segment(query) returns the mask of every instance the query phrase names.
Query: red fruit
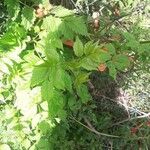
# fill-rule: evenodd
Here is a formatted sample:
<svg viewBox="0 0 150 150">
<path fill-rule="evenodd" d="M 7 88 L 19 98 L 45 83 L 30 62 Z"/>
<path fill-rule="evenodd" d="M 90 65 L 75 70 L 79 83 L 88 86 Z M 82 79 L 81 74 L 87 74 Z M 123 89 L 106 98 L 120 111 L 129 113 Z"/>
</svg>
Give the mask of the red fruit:
<svg viewBox="0 0 150 150">
<path fill-rule="evenodd" d="M 36 16 L 39 18 L 43 18 L 45 14 L 44 13 L 44 9 L 38 8 L 36 11 Z"/>
<path fill-rule="evenodd" d="M 98 66 L 98 70 L 101 72 L 105 71 L 106 69 L 106 65 L 105 64 L 101 64 Z"/>
<path fill-rule="evenodd" d="M 63 42 L 64 44 L 65 45 L 72 48 L 74 44 L 74 41 L 70 40 L 67 40 Z"/>
</svg>

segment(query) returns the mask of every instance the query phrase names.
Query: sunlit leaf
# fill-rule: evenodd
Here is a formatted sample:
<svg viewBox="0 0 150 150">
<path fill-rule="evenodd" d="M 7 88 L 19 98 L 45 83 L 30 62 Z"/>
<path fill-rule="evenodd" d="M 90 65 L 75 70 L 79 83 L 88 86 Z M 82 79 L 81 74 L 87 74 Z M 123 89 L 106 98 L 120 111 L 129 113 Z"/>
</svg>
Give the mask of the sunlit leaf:
<svg viewBox="0 0 150 150">
<path fill-rule="evenodd" d="M 74 51 L 76 56 L 81 57 L 83 54 L 83 45 L 79 38 L 77 37 L 73 47 Z"/>
<path fill-rule="evenodd" d="M 34 87 L 41 84 L 43 82 L 48 78 L 49 68 L 46 64 L 41 64 L 43 65 L 37 66 L 35 67 L 32 74 L 31 85 L 31 87 Z"/>
<path fill-rule="evenodd" d="M 22 20 L 21 24 L 23 25 L 26 30 L 30 29 L 32 26 L 36 18 L 35 17 L 34 9 L 29 7 L 24 7 L 23 11 L 22 12 Z"/>
</svg>

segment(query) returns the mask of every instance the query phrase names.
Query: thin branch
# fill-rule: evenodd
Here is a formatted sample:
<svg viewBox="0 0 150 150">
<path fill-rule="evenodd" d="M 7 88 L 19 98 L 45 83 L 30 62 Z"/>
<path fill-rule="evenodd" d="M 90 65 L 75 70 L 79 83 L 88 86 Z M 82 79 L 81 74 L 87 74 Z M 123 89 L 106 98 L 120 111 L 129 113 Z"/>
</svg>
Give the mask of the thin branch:
<svg viewBox="0 0 150 150">
<path fill-rule="evenodd" d="M 143 44 L 150 43 L 150 41 L 140 41 L 140 44 Z"/>
<path fill-rule="evenodd" d="M 26 4 L 21 1 L 19 1 L 19 3 L 29 8 L 33 8 L 32 7 Z"/>
<path fill-rule="evenodd" d="M 88 4 L 88 6 L 92 5 L 99 0 L 94 0 L 94 1 Z"/>
<path fill-rule="evenodd" d="M 100 96 L 111 101 L 119 104 L 126 108 L 127 107 L 128 107 L 128 109 L 136 111 L 139 115 L 143 114 L 141 115 L 147 115 L 147 113 L 143 112 L 141 112 L 141 111 L 129 106 L 124 105 L 123 103 L 116 101 L 116 100 L 103 95 L 98 94 L 100 95 L 98 96 Z"/>
<path fill-rule="evenodd" d="M 150 113 L 140 116 L 135 117 L 123 120 L 119 122 L 113 124 L 111 127 L 117 125 L 122 124 L 122 123 L 134 120 L 144 118 L 149 118 L 150 117 Z"/>
<path fill-rule="evenodd" d="M 72 117 L 71 119 L 72 119 L 87 129 L 96 134 L 100 136 L 103 136 L 115 138 L 120 138 L 120 136 L 113 135 L 97 132 L 99 131 L 95 130 L 94 126 L 93 128 L 92 125 L 89 124 L 91 127 L 89 127 L 79 121 Z"/>
<path fill-rule="evenodd" d="M 104 136 L 114 138 L 130 139 L 128 138 L 130 137 L 125 137 L 113 135 L 108 134 L 99 132 L 93 127 L 89 121 L 87 121 L 87 124 L 90 126 L 87 126 L 74 118 L 75 117 L 70 117 L 70 119 L 71 119 L 78 123 L 87 129 L 99 136 Z M 133 137 L 132 139 L 138 140 L 142 139 L 141 140 L 145 139 L 149 139 L 150 137 L 150 136 L 146 136 L 148 137 L 134 137 L 136 138 Z"/>
<path fill-rule="evenodd" d="M 70 0 L 72 4 L 73 4 L 77 11 L 78 10 L 79 10 L 83 13 L 85 12 L 79 7 L 78 7 L 74 1 L 75 0 Z"/>
</svg>

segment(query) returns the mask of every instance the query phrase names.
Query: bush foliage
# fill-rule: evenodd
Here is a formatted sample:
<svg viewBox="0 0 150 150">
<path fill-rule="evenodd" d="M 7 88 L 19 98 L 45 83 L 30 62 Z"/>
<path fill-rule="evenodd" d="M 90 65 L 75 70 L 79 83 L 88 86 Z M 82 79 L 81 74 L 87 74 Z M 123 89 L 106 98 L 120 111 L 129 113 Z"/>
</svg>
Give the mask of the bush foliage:
<svg viewBox="0 0 150 150">
<path fill-rule="evenodd" d="M 98 78 L 105 78 L 118 83 L 118 75 L 127 73 L 133 70 L 140 64 L 144 66 L 148 65 L 150 50 L 150 45 L 148 40 L 150 36 L 147 27 L 144 27 L 139 20 L 147 17 L 149 8 L 146 7 L 144 3 L 139 3 L 132 0 L 120 0 L 122 1 L 112 0 L 109 2 L 101 1 L 97 1 L 96 6 L 100 6 L 95 11 L 100 10 L 100 15 L 94 20 L 91 15 L 92 10 L 91 6 L 94 1 L 84 1 L 73 3 L 74 9 L 68 9 L 60 5 L 59 6 L 51 5 L 48 0 L 4 0 L 0 6 L 4 9 L 3 14 L 0 39 L 0 82 L 0 107 L 1 111 L 0 116 L 0 149 L 5 150 L 13 149 L 14 150 L 54 150 L 58 149 L 63 150 L 78 149 L 76 150 L 87 149 L 92 150 L 113 148 L 114 149 L 136 149 L 141 148 L 146 149 L 150 146 L 148 142 L 150 138 L 149 133 L 149 120 L 145 119 L 141 120 L 120 125 L 115 125 L 115 121 L 119 121 L 112 113 L 105 111 L 101 111 L 95 100 L 93 95 L 90 91 L 91 87 L 89 84 L 93 75 L 98 73 Z M 137 10 L 142 4 L 145 8 L 142 13 Z M 107 109 L 111 110 L 114 104 L 110 102 Z M 144 11 L 145 15 L 141 15 Z"/>
</svg>

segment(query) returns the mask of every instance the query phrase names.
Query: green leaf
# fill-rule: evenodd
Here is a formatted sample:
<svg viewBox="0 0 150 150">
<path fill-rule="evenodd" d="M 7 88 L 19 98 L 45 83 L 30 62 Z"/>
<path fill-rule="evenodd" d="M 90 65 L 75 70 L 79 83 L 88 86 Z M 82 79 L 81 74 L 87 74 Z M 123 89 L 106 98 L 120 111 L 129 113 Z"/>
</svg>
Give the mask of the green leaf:
<svg viewBox="0 0 150 150">
<path fill-rule="evenodd" d="M 128 32 L 122 32 L 123 35 L 126 40 L 127 38 L 127 41 L 136 41 L 136 40 L 133 34 Z"/>
<path fill-rule="evenodd" d="M 87 36 L 88 34 L 87 28 L 85 22 L 82 17 L 70 16 L 65 18 L 64 19 L 65 25 L 67 29 L 69 29 L 78 34 L 82 35 Z"/>
<path fill-rule="evenodd" d="M 55 90 L 54 90 L 53 94 L 53 98 L 52 96 L 51 98 L 48 102 L 48 104 L 49 116 L 53 118 L 58 117 L 63 117 L 63 118 L 64 120 L 64 116 L 61 115 L 60 112 L 61 110 L 62 112 L 65 104 L 65 100 L 64 97 L 61 93 L 59 90 L 59 92 Z"/>
<path fill-rule="evenodd" d="M 55 6 L 51 12 L 53 14 L 58 17 L 64 17 L 69 16 L 74 14 L 74 12 L 61 6 L 57 6 L 56 8 Z"/>
<path fill-rule="evenodd" d="M 128 47 L 135 51 L 138 51 L 140 46 L 140 43 L 138 41 L 132 40 L 126 43 L 127 48 Z"/>
<path fill-rule="evenodd" d="M 34 66 L 42 60 L 37 56 L 34 54 L 34 50 L 28 50 L 30 51 L 26 50 L 26 54 L 22 56 L 21 55 L 19 56 L 29 64 L 32 66 Z M 28 69 L 30 69 L 29 67 Z"/>
<path fill-rule="evenodd" d="M 41 90 L 41 92 L 42 98 L 48 102 L 48 108 L 49 116 L 53 118 L 57 117 L 61 117 L 59 118 L 64 119 L 66 115 L 63 109 L 63 108 L 65 104 L 64 96 L 62 95 L 60 91 L 58 91 L 55 89 L 54 88 L 52 84 L 46 80 L 42 85 Z M 60 112 L 60 111 L 63 113 L 62 115 Z"/>
<path fill-rule="evenodd" d="M 58 115 L 60 119 L 64 121 L 65 119 L 66 121 L 67 113 L 65 110 L 61 109 L 60 111 L 59 109 Z"/>
<path fill-rule="evenodd" d="M 63 35 L 65 39 L 73 39 L 75 35 L 73 31 L 69 28 L 68 29 L 67 24 L 64 20 L 60 25 L 58 31 Z"/>
<path fill-rule="evenodd" d="M 55 72 L 54 81 L 54 86 L 58 89 L 64 90 L 65 86 L 64 78 L 65 74 L 64 70 L 60 67 L 58 66 L 59 67 L 55 68 Z M 53 77 L 53 74 L 52 75 Z"/>
<path fill-rule="evenodd" d="M 77 37 L 73 47 L 74 51 L 76 56 L 81 57 L 83 54 L 83 45 L 79 38 Z"/>
<path fill-rule="evenodd" d="M 19 26 L 20 25 L 16 23 L 12 23 L 9 27 L 7 31 L 0 39 L 0 52 L 1 50 L 6 51 L 8 51 L 14 48 L 15 47 L 19 46 L 20 42 L 22 42 L 23 38 L 24 40 L 26 36 L 26 32 L 24 28 Z"/>
<path fill-rule="evenodd" d="M 59 38 L 56 38 L 52 39 L 51 43 L 53 46 L 53 47 L 61 49 L 63 49 L 63 45 L 61 40 Z"/>
<path fill-rule="evenodd" d="M 75 82 L 74 80 L 74 85 L 77 87 L 86 82 L 90 79 L 89 78 L 90 73 L 82 72 L 78 73 L 78 75 L 76 77 Z"/>
<path fill-rule="evenodd" d="M 26 30 L 29 30 L 32 26 L 33 25 L 36 18 L 35 16 L 34 9 L 29 7 L 24 7 L 22 11 L 22 20 L 21 25 L 23 25 Z"/>
<path fill-rule="evenodd" d="M 138 53 L 140 54 L 145 53 L 146 53 L 149 58 L 150 54 L 150 44 L 149 43 L 145 43 L 140 45 Z"/>
<path fill-rule="evenodd" d="M 77 90 L 77 93 L 80 98 L 82 102 L 82 103 L 86 103 L 93 98 L 91 96 L 89 93 L 88 89 L 86 85 L 81 85 L 79 86 L 78 86 L 76 90 Z"/>
<path fill-rule="evenodd" d="M 47 101 L 45 101 L 41 103 L 40 106 L 43 110 L 44 111 L 48 111 L 48 105 Z M 46 97 L 45 99 L 47 99 Z M 49 92 L 50 92 L 50 91 L 49 90 Z M 44 94 L 44 93 L 43 92 L 43 94 Z"/>
<path fill-rule="evenodd" d="M 117 53 L 116 52 L 114 45 L 113 47 L 113 44 L 110 43 L 104 46 L 108 49 L 108 51 L 109 53 L 113 55 Z"/>
<path fill-rule="evenodd" d="M 125 55 L 121 54 L 117 55 L 113 57 L 113 62 L 115 66 L 118 70 L 123 70 L 127 68 L 130 64 L 129 58 Z"/>
<path fill-rule="evenodd" d="M 116 79 L 117 71 L 115 67 L 115 66 L 112 61 L 109 61 L 107 64 L 108 69 L 109 67 L 109 74 L 112 78 Z"/>
<path fill-rule="evenodd" d="M 70 75 L 66 72 L 65 71 L 64 80 L 65 84 L 65 88 L 71 93 L 73 92 L 72 87 L 72 80 Z"/>
<path fill-rule="evenodd" d="M 32 88 L 39 85 L 43 82 L 48 78 L 49 70 L 49 66 L 46 64 L 42 64 L 40 65 L 35 67 L 33 70 L 31 81 L 31 88 Z"/>
<path fill-rule="evenodd" d="M 47 134 L 50 130 L 50 125 L 47 121 L 43 120 L 45 121 L 40 122 L 38 126 L 39 130 L 43 133 L 41 134 L 45 134 L 43 135 Z"/>
<path fill-rule="evenodd" d="M 65 90 L 65 83 L 64 79 L 65 73 L 63 69 L 62 69 L 60 65 L 52 65 L 49 73 L 49 80 L 55 87 L 55 88 L 63 90 Z"/>
<path fill-rule="evenodd" d="M 36 145 L 37 146 L 34 146 L 38 148 L 35 150 L 40 150 L 38 149 L 43 150 L 49 150 L 50 145 L 48 139 L 46 138 L 40 138 L 40 139 Z"/>
<path fill-rule="evenodd" d="M 81 60 L 82 64 L 80 65 L 85 69 L 89 71 L 96 70 L 97 70 L 98 65 L 100 64 L 96 62 L 87 57 Z"/>
<path fill-rule="evenodd" d="M 134 35 L 132 33 L 126 32 L 124 32 L 122 33 L 124 37 L 126 40 L 126 46 L 131 48 L 132 50 L 137 51 L 138 51 L 140 44 L 136 39 Z"/>
<path fill-rule="evenodd" d="M 100 63 L 104 63 L 109 60 L 111 59 L 111 55 L 108 53 L 103 51 L 99 51 L 101 52 L 99 56 L 97 57 L 99 57 L 99 61 Z"/>
<path fill-rule="evenodd" d="M 87 42 L 84 47 L 84 51 L 85 55 L 88 55 L 92 53 L 95 53 L 95 49 L 96 51 L 98 47 L 97 48 L 97 43 L 93 43 L 92 41 L 88 42 Z"/>
<path fill-rule="evenodd" d="M 72 83 L 71 78 L 67 72 L 65 72 L 65 69 L 64 71 L 62 67 L 61 69 L 61 65 L 57 64 L 55 65 L 51 65 L 50 70 L 49 68 L 48 79 L 50 80 L 46 81 L 47 82 L 49 81 L 49 85 L 45 85 L 50 87 L 52 88 L 53 85 L 56 89 L 63 90 L 67 90 L 71 92 L 72 92 Z M 50 85 L 51 83 L 51 86 Z M 48 90 L 48 87 L 47 88 Z"/>
<path fill-rule="evenodd" d="M 19 0 L 4 0 L 4 4 L 8 7 L 7 8 L 8 13 L 12 20 L 15 20 L 18 14 L 20 9 L 19 6 Z"/>
<path fill-rule="evenodd" d="M 50 32 L 54 34 L 57 34 L 57 32 L 59 28 L 59 26 L 60 26 L 62 22 L 60 18 L 53 17 L 52 15 L 48 16 L 45 18 L 44 18 L 42 26 L 42 28 L 46 30 L 48 34 Z"/>
<path fill-rule="evenodd" d="M 22 124 L 18 124 L 14 126 L 13 129 L 17 131 L 22 131 L 24 127 Z"/>
<path fill-rule="evenodd" d="M 53 97 L 53 93 L 54 89 L 53 84 L 47 80 L 44 81 L 46 82 L 43 82 L 41 89 L 41 91 L 42 99 L 47 101 L 51 99 Z"/>
<path fill-rule="evenodd" d="M 68 105 L 71 110 L 75 110 L 77 108 L 77 104 L 76 106 L 77 102 L 77 101 L 75 97 L 74 96 L 70 96 L 68 99 Z"/>
<path fill-rule="evenodd" d="M 58 40 L 57 39 L 56 35 L 50 32 L 46 39 L 45 40 L 45 44 L 44 49 L 45 47 L 45 53 L 49 63 L 53 64 L 57 64 L 55 63 L 59 62 L 59 57 L 60 59 L 58 52 L 57 53 L 57 48 L 59 48 L 63 49 L 62 43 Z M 60 45 L 57 45 L 58 44 Z"/>
</svg>

